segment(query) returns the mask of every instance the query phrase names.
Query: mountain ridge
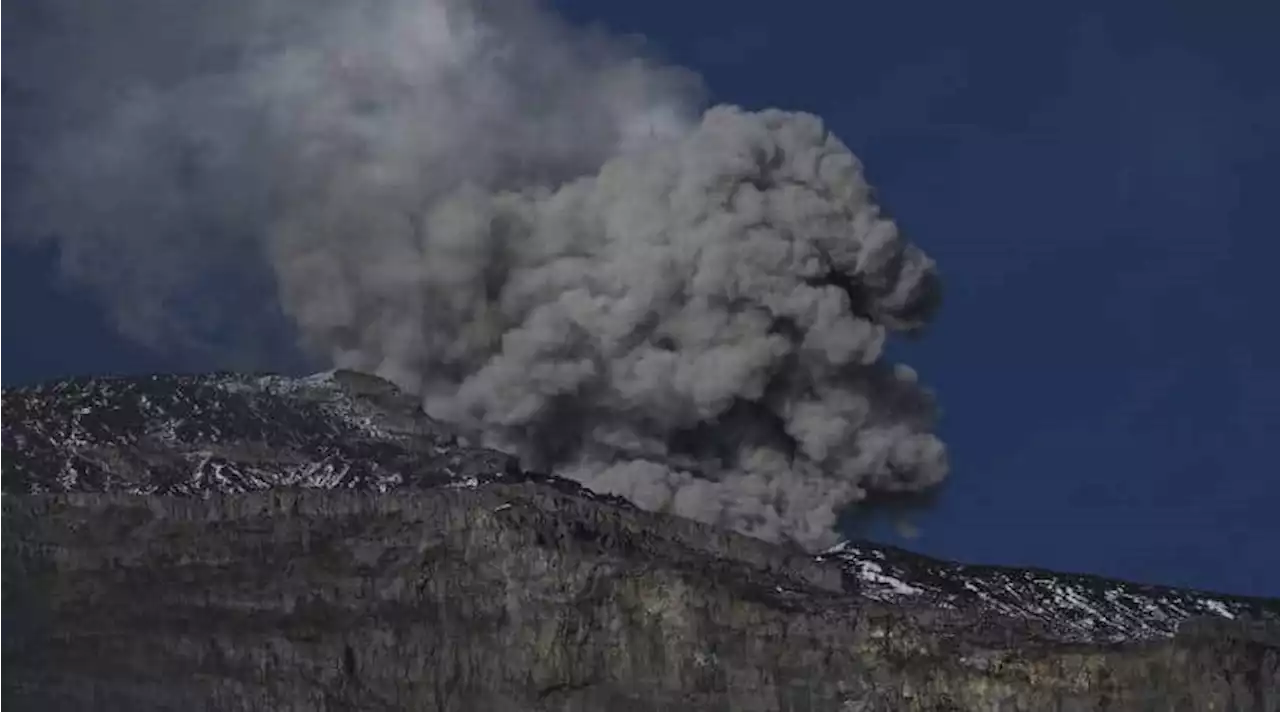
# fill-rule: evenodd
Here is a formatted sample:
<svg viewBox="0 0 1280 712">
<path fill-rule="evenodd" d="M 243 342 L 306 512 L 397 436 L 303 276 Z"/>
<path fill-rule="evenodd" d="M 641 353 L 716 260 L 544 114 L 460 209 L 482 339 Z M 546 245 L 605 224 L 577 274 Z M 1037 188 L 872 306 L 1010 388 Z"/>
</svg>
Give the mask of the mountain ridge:
<svg viewBox="0 0 1280 712">
<path fill-rule="evenodd" d="M 325 570 L 319 581 L 401 581 L 416 564 L 407 563 L 403 527 L 438 516 L 459 525 L 437 535 L 460 561 L 496 560 L 509 570 L 527 566 L 521 556 L 548 557 L 566 571 L 628 570 L 633 578 L 676 576 L 689 591 L 676 601 L 684 609 L 706 598 L 753 610 L 752 616 L 832 619 L 846 646 L 858 647 L 869 616 L 884 615 L 913 630 L 923 648 L 982 646 L 1009 666 L 1048 656 L 1162 656 L 1179 649 L 1168 669 L 1185 664 L 1187 645 L 1236 646 L 1256 685 L 1229 676 L 1229 688 L 1260 710 L 1280 703 L 1265 687 L 1280 687 L 1280 600 L 1244 597 L 1027 568 L 958 564 L 868 542 L 847 542 L 816 554 L 740 536 L 695 522 L 643 511 L 616 496 L 600 495 L 562 477 L 522 471 L 513 457 L 468 444 L 468 437 L 424 415 L 416 400 L 375 376 L 334 370 L 306 378 L 236 374 L 71 379 L 3 392 L 3 480 L 7 560 L 17 554 L 19 581 L 40 581 L 68 604 L 99 606 L 78 588 L 90 581 L 112 592 L 112 561 L 119 561 L 125 579 L 167 571 L 187 584 L 157 584 L 160 607 L 183 621 L 191 604 L 184 585 L 209 585 L 211 601 L 227 576 L 236 581 L 227 601 L 249 595 L 255 606 L 290 619 L 289 586 L 312 586 L 305 577 L 245 578 L 236 566 L 257 567 L 217 553 L 198 565 L 204 545 L 246 551 L 291 571 L 296 562 Z M 333 527 L 351 530 L 359 545 L 401 562 L 380 574 L 359 556 L 330 570 L 314 562 L 310 542 Z M 647 687 L 610 668 L 599 690 L 567 694 L 565 706 L 535 706 L 514 690 L 492 709 L 569 709 L 607 695 L 641 696 Z M 993 672 L 964 663 L 953 676 L 986 681 L 969 691 L 934 691 L 950 698 L 980 700 Z M 453 560 L 420 565 L 449 568 L 450 576 L 436 595 L 447 601 L 478 572 L 458 570 Z M 865 698 L 872 709 L 900 709 L 903 676 Z M 546 582 L 514 576 L 484 579 L 521 600 Z M 69 622 L 37 630 L 21 640 L 40 647 L 61 636 L 84 639 Z M 155 653 L 125 629 L 113 630 L 113 644 L 145 657 Z M 551 638 L 582 636 L 588 647 L 612 636 L 580 621 L 578 634 L 559 629 Z M 504 685 L 541 667 L 535 658 L 498 674 Z M 190 555 L 167 553 L 166 537 L 198 542 Z M 1002 699 L 1046 700 L 1032 687 L 1004 690 Z M 400 592 L 388 599 L 416 611 L 425 593 Z M 526 542 L 514 551 L 473 544 L 473 538 Z M 805 683 L 836 700 L 839 679 Z M 669 582 L 633 595 L 670 601 Z M 363 513 L 393 535 L 382 541 L 353 512 Z M 538 616 L 559 620 L 570 614 L 528 603 Z M 119 693 L 118 680 L 90 671 L 86 676 Z M 235 618 L 238 605 L 225 602 L 208 609 Z M 658 686 L 689 695 L 684 678 Z M 364 606 L 336 594 L 325 606 Z M 30 573 L 59 570 L 70 584 Z M 702 701 L 741 700 L 732 689 Z M 718 621 L 712 626 L 738 636 L 734 624 Z M 82 539 L 81 530 L 102 531 L 101 538 Z M 253 694 L 235 704 L 265 705 Z M 752 670 L 754 652 L 736 670 Z"/>
</svg>

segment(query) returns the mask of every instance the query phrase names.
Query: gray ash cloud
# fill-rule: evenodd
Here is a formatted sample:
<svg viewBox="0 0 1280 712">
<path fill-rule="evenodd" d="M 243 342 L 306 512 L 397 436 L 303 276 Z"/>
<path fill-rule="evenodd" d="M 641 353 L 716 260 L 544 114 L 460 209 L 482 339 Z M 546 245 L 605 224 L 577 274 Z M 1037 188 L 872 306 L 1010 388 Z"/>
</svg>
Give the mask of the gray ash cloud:
<svg viewBox="0 0 1280 712">
<path fill-rule="evenodd" d="M 532 3 L 435 0 L 230 2 L 177 12 L 157 0 L 123 1 L 109 13 L 90 2 L 46 2 L 5 68 L 26 91 L 19 123 L 28 138 L 26 191 L 13 202 L 22 233 L 57 239 L 71 275 L 104 295 L 123 331 L 155 345 L 174 344 L 205 332 L 182 305 L 214 275 L 271 275 L 279 309 L 295 324 L 306 349 L 338 365 L 380 373 L 421 394 L 427 412 L 477 432 L 486 443 L 519 455 L 528 467 L 556 471 L 639 504 L 811 546 L 831 544 L 837 512 L 873 493 L 928 490 L 947 475 L 946 449 L 933 433 L 936 405 L 911 368 L 884 359 L 886 338 L 923 329 L 939 304 L 939 282 L 933 263 L 879 210 L 858 159 L 812 115 L 703 105 L 697 76 L 647 57 L 641 44 L 569 26 Z M 216 309 L 211 302 L 199 319 L 221 321 L 249 339 L 267 329 L 254 309 Z"/>
</svg>

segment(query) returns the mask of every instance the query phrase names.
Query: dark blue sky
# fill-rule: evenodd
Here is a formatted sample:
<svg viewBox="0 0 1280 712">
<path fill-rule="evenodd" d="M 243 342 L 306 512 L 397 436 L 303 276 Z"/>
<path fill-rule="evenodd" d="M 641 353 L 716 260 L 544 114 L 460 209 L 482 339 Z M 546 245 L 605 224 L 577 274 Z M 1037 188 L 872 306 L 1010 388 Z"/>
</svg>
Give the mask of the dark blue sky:
<svg viewBox="0 0 1280 712">
<path fill-rule="evenodd" d="M 819 113 L 862 159 L 885 204 L 942 268 L 948 293 L 937 324 L 925 338 L 896 349 L 938 392 L 946 414 L 941 432 L 952 448 L 953 479 L 935 507 L 915 517 L 924 534 L 906 546 L 928 553 L 975 562 L 1026 564 L 1258 595 L 1280 595 L 1280 362 L 1275 267 L 1280 260 L 1276 214 L 1268 203 L 1280 188 L 1280 12 L 1268 3 L 1108 3 L 1092 9 L 1080 3 L 820 2 L 557 2 L 572 19 L 645 36 L 665 57 L 701 72 L 716 101 Z M 69 373 L 201 368 L 215 364 L 146 353 L 116 338 L 88 297 L 58 286 L 52 255 L 4 248 L 5 384 Z"/>
</svg>

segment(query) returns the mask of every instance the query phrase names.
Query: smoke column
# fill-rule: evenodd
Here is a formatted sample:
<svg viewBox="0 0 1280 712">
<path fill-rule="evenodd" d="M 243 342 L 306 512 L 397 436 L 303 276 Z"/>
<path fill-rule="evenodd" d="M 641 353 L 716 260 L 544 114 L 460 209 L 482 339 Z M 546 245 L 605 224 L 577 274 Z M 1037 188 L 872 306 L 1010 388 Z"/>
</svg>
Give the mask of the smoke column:
<svg viewBox="0 0 1280 712">
<path fill-rule="evenodd" d="M 106 297 L 122 330 L 153 345 L 177 345 L 208 330 L 199 320 L 222 320 L 245 339 L 269 329 L 257 309 L 189 310 L 206 288 L 222 294 L 264 272 L 307 349 L 338 365 L 380 373 L 423 395 L 426 410 L 520 456 L 528 467 L 556 471 L 649 507 L 813 547 L 831 543 L 838 511 L 872 494 L 926 491 L 947 475 L 946 448 L 932 433 L 936 405 L 911 368 L 882 358 L 887 336 L 922 329 L 938 305 L 939 285 L 933 263 L 879 211 L 857 158 L 811 114 L 703 106 L 696 76 L 645 57 L 641 44 L 571 27 L 530 2 L 245 0 L 172 6 L 159 0 L 43 1 L 21 17 L 25 38 L 11 33 L 4 64 L 23 143 L 7 155 L 6 173 L 21 171 L 23 191 L 6 205 L 6 234 L 56 240 L 69 275 Z"/>
</svg>

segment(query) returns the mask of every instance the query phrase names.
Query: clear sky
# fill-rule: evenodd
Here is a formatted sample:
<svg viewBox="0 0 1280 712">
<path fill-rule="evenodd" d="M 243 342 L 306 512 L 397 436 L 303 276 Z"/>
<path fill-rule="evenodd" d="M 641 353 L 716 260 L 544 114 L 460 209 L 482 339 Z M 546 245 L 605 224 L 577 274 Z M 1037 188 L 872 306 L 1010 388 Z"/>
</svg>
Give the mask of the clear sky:
<svg viewBox="0 0 1280 712">
<path fill-rule="evenodd" d="M 923 552 L 975 562 L 1032 565 L 1249 594 L 1280 596 L 1280 336 L 1276 280 L 1270 271 L 1280 259 L 1278 219 L 1270 203 L 1280 184 L 1280 6 L 1264 2 L 1041 3 L 684 1 L 607 2 L 576 0 L 555 3 L 574 21 L 600 23 L 616 33 L 641 33 L 662 56 L 701 73 L 715 101 L 816 112 L 863 160 L 882 200 L 943 271 L 947 299 L 931 333 L 899 350 L 939 392 L 953 464 L 952 481 L 933 507 L 915 517 L 922 536 L 902 543 L 886 525 L 873 534 Z M 223 364 L 146 352 L 118 338 L 88 296 L 58 282 L 53 251 L 37 252 L 5 244 L 3 266 L 6 386 L 69 373 L 199 369 Z M 275 368 L 293 369 L 297 362 L 283 353 Z"/>
</svg>

